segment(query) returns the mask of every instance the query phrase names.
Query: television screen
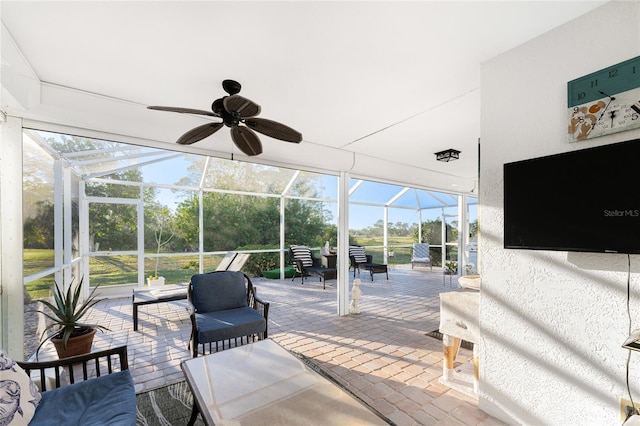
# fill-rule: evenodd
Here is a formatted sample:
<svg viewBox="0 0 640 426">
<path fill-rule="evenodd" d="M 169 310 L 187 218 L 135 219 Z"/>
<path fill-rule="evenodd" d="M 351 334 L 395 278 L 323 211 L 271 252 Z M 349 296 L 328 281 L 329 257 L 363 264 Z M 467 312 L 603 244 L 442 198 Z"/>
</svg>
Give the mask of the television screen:
<svg viewBox="0 0 640 426">
<path fill-rule="evenodd" d="M 529 249 L 595 252 L 640 253 L 640 139 L 504 164 L 504 247 L 511 249 Z"/>
</svg>

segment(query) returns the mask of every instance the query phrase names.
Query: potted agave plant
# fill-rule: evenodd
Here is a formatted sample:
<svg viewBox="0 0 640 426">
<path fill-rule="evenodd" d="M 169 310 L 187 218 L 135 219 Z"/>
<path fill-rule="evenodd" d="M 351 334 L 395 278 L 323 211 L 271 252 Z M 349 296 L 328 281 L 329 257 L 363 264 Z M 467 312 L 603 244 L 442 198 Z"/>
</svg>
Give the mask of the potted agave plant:
<svg viewBox="0 0 640 426">
<path fill-rule="evenodd" d="M 61 358 L 90 353 L 94 336 L 97 330 L 109 330 L 105 327 L 97 324 L 89 324 L 81 321 L 91 307 L 99 302 L 95 294 L 98 287 L 94 287 L 87 299 L 82 302 L 80 298 L 82 286 L 82 279 L 75 287 L 71 286 L 63 293 L 58 284 L 54 285 L 54 303 L 44 300 L 39 301 L 48 308 L 48 311 L 36 310 L 53 322 L 42 331 L 41 341 L 36 351 L 36 359 L 40 349 L 47 340 L 51 340 L 55 347 L 59 357 Z M 48 334 L 49 330 L 53 330 L 53 334 Z"/>
</svg>

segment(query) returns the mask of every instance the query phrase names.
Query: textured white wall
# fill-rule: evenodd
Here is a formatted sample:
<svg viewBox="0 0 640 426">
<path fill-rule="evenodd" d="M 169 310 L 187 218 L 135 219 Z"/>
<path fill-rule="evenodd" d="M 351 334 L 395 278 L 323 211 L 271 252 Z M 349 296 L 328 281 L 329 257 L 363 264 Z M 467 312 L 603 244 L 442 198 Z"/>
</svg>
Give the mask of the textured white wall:
<svg viewBox="0 0 640 426">
<path fill-rule="evenodd" d="M 503 194 L 502 165 L 508 162 L 621 141 L 640 137 L 640 130 L 634 130 L 573 144 L 566 142 L 566 83 L 575 78 L 640 55 L 640 1 L 609 3 L 582 17 L 525 44 L 483 65 L 482 90 L 480 209 L 480 262 L 482 281 L 480 324 L 482 330 L 480 408 L 512 424 L 620 424 L 618 403 L 621 397 L 627 398 L 625 375 L 628 351 L 621 348 L 629 327 L 626 310 L 627 255 L 595 254 L 503 249 Z M 640 328 L 640 256 L 631 256 L 631 267 L 633 328 Z M 631 374 L 634 399 L 640 401 L 640 352 L 631 355 Z M 639 182 L 628 182 L 630 197 L 639 197 Z M 607 188 L 594 188 L 594 198 L 601 191 Z M 549 206 L 549 217 L 553 217 L 553 206 Z"/>
</svg>

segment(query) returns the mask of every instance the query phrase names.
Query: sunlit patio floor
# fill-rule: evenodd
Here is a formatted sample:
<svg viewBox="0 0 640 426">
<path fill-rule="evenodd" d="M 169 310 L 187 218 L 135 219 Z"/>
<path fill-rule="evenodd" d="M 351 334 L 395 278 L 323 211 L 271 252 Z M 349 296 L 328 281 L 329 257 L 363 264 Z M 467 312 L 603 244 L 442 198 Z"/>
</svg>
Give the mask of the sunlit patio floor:
<svg viewBox="0 0 640 426">
<path fill-rule="evenodd" d="M 382 274 L 375 274 L 373 283 L 367 274 L 362 274 L 362 315 L 338 316 L 336 304 L 336 280 L 327 281 L 327 288 L 323 289 L 322 283 L 311 277 L 301 286 L 300 278 L 283 280 L 252 279 L 260 297 L 270 303 L 269 324 L 269 337 L 287 349 L 308 357 L 348 389 L 398 425 L 488 425 L 503 424 L 479 410 L 476 400 L 438 383 L 442 373 L 442 342 L 425 334 L 439 327 L 439 292 L 458 289 L 457 279 L 443 278 L 441 269 L 392 267 L 389 271 L 389 280 Z M 102 300 L 92 311 L 90 321 L 105 324 L 111 331 L 96 334 L 94 350 L 127 343 L 129 360 L 137 393 L 184 380 L 179 363 L 191 357 L 188 347 L 190 324 L 184 301 L 141 306 L 139 312 L 139 331 L 133 331 L 131 298 Z M 470 362 L 472 351 L 460 349 L 458 362 Z"/>
</svg>

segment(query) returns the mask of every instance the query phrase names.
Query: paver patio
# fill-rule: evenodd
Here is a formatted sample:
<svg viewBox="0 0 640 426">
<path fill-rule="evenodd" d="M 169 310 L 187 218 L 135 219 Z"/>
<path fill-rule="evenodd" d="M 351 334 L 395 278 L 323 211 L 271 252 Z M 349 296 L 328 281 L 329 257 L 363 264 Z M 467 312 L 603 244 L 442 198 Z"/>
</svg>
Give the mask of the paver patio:
<svg viewBox="0 0 640 426">
<path fill-rule="evenodd" d="M 456 280 L 443 282 L 441 270 L 393 268 L 389 272 L 389 280 L 378 274 L 371 283 L 368 274 L 362 274 L 361 315 L 336 316 L 336 280 L 327 281 L 327 288 L 323 289 L 322 283 L 312 278 L 301 285 L 299 279 L 282 281 L 259 278 L 253 279 L 260 297 L 271 303 L 269 317 L 269 337 L 287 349 L 309 358 L 357 396 L 399 425 L 496 425 L 502 423 L 477 408 L 477 401 L 439 383 L 442 372 L 442 342 L 425 334 L 437 329 L 439 324 L 439 292 L 457 290 Z M 139 312 L 139 330 L 133 331 L 131 298 L 106 299 L 96 305 L 90 315 L 89 321 L 106 325 L 111 331 L 96 335 L 94 349 L 123 344 L 128 344 L 130 367 L 135 380 L 136 392 L 140 392 L 183 380 L 180 362 L 191 357 L 188 347 L 190 332 L 190 320 L 183 301 L 143 306 Z M 471 358 L 471 350 L 460 349 L 459 362 L 468 362 Z"/>
</svg>

